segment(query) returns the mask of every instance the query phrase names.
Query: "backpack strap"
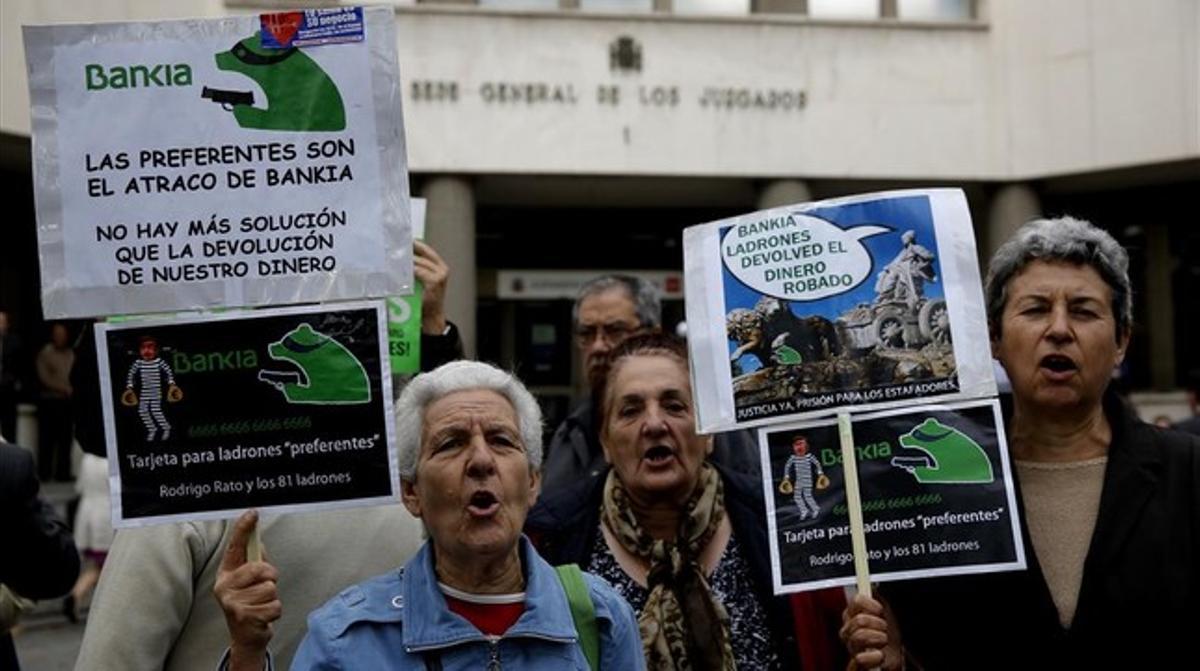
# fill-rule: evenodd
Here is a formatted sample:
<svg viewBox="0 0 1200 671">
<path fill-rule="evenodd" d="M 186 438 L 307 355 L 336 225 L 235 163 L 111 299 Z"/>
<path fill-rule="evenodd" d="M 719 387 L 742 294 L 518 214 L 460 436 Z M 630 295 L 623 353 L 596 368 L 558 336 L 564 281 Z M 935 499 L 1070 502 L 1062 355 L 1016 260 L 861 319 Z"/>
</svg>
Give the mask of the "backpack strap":
<svg viewBox="0 0 1200 671">
<path fill-rule="evenodd" d="M 599 635 L 595 615 L 595 608 L 579 565 L 573 563 L 554 567 L 567 597 L 580 645 L 592 671 L 599 671 Z"/>
</svg>

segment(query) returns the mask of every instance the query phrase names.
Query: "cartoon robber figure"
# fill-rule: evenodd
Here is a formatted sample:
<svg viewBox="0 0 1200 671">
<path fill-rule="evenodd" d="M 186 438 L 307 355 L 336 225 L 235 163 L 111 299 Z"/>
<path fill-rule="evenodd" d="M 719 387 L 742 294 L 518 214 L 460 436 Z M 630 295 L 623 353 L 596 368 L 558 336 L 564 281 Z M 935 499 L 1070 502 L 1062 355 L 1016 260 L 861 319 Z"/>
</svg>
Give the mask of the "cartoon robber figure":
<svg viewBox="0 0 1200 671">
<path fill-rule="evenodd" d="M 810 517 L 816 519 L 820 511 L 813 494 L 813 488 L 824 489 L 828 486 L 828 481 L 818 460 L 808 452 L 808 442 L 804 435 L 796 435 L 792 442 L 793 454 L 784 465 L 784 478 L 780 484 L 779 490 L 785 494 L 791 493 L 795 504 L 800 512 L 800 519 L 804 520 Z M 817 476 L 814 481 L 813 476 L 814 469 Z"/>
<path fill-rule="evenodd" d="M 158 342 L 154 337 L 144 336 L 139 339 L 139 353 L 141 358 L 131 364 L 126 379 L 126 388 L 121 397 L 121 402 L 128 407 L 137 406 L 139 415 L 147 431 L 147 441 L 156 440 L 156 433 L 161 430 L 158 440 L 169 439 L 171 427 L 162 410 L 163 388 L 163 377 L 166 382 L 166 397 L 168 402 L 177 402 L 183 398 L 182 390 L 176 385 L 172 369 L 158 354 Z M 135 384 L 140 385 L 140 393 L 135 392 Z"/>
</svg>

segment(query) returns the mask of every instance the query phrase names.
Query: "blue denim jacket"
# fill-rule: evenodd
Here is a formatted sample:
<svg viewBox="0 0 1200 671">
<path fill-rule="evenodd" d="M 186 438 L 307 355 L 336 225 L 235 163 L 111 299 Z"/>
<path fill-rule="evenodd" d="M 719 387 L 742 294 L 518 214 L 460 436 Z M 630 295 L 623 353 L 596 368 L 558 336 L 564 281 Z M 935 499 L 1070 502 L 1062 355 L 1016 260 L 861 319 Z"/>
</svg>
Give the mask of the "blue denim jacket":
<svg viewBox="0 0 1200 671">
<path fill-rule="evenodd" d="M 428 542 L 402 569 L 371 579 L 342 591 L 308 617 L 308 632 L 293 660 L 292 669 L 427 669 L 457 670 L 589 670 L 589 666 L 579 645 L 566 595 L 553 568 L 538 555 L 525 537 L 521 537 L 519 550 L 526 578 L 525 610 L 516 623 L 498 639 L 486 636 L 462 617 L 450 611 L 436 583 L 432 548 Z M 601 669 L 618 671 L 644 669 L 644 659 L 637 624 L 630 606 L 605 581 L 586 573 L 585 578 L 594 604 L 600 639 Z"/>
</svg>

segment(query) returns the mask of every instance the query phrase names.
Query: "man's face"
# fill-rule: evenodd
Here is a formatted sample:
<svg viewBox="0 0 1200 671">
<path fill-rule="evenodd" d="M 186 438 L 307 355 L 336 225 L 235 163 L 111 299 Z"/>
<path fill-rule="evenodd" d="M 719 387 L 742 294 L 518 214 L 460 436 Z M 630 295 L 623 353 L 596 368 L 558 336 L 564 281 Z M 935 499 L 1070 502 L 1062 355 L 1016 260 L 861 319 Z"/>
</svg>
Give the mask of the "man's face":
<svg viewBox="0 0 1200 671">
<path fill-rule="evenodd" d="M 808 451 L 808 446 L 806 438 L 800 437 L 793 440 L 793 451 L 798 456 L 804 456 Z"/>
<path fill-rule="evenodd" d="M 141 357 L 145 360 L 153 360 L 157 355 L 157 344 L 153 341 L 148 340 L 141 343 L 139 350 Z"/>
<path fill-rule="evenodd" d="M 603 383 L 609 370 L 609 355 L 614 348 L 627 338 L 642 329 L 636 314 L 635 304 L 628 294 L 620 287 L 585 297 L 580 303 L 576 328 L 576 343 L 580 347 L 588 383 L 592 389 L 598 389 Z"/>
<path fill-rule="evenodd" d="M 52 327 L 51 336 L 51 340 L 55 347 L 59 348 L 63 348 L 67 347 L 69 340 L 69 334 L 65 326 L 61 324 L 56 324 Z"/>
<path fill-rule="evenodd" d="M 540 474 L 532 473 L 514 409 L 507 399 L 496 391 L 477 389 L 451 393 L 431 403 L 425 410 L 420 451 L 414 480 L 403 482 L 403 502 L 410 512 L 423 520 L 433 539 L 436 551 L 464 558 L 501 554 L 514 551 L 527 513 L 537 499 L 540 483 Z"/>
</svg>

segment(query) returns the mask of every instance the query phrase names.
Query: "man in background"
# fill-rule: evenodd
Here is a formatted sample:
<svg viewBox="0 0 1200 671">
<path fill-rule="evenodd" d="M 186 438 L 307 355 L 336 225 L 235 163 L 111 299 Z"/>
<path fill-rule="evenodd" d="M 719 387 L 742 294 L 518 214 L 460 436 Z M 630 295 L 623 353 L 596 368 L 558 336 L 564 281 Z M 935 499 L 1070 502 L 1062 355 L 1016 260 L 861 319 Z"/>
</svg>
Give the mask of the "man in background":
<svg viewBox="0 0 1200 671">
<path fill-rule="evenodd" d="M 547 446 L 543 464 L 543 499 L 559 490 L 586 486 L 583 480 L 602 476 L 608 469 L 599 440 L 599 408 L 595 400 L 602 397 L 603 386 L 609 370 L 611 351 L 632 335 L 661 330 L 661 301 L 658 289 L 649 281 L 628 275 L 603 275 L 589 281 L 581 287 L 573 309 L 575 344 L 579 349 L 590 394 L 582 400 L 559 426 Z M 712 460 L 735 471 L 759 477 L 759 452 L 749 432 L 739 431 L 715 435 Z"/>
<path fill-rule="evenodd" d="M 42 481 L 49 481 L 52 477 L 59 481 L 72 481 L 71 445 L 72 441 L 72 425 L 71 400 L 73 393 L 70 377 L 75 357 L 67 327 L 60 322 L 51 325 L 51 340 L 39 351 L 36 361 L 36 370 L 41 389 L 38 412 L 39 422 L 39 441 L 38 471 Z"/>
<path fill-rule="evenodd" d="M 576 299 L 572 315 L 575 344 L 579 351 L 590 394 L 581 400 L 556 430 L 547 447 L 543 465 L 543 492 L 550 492 L 561 486 L 569 487 L 577 485 L 580 478 L 598 477 L 607 467 L 599 441 L 598 407 L 593 399 L 600 398 L 609 367 L 609 355 L 619 344 L 632 335 L 659 330 L 661 326 L 661 302 L 658 291 L 649 281 L 626 275 L 603 275 L 590 280 L 582 286 Z"/>
</svg>

